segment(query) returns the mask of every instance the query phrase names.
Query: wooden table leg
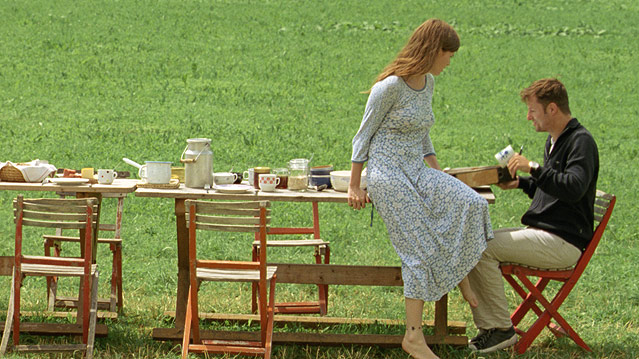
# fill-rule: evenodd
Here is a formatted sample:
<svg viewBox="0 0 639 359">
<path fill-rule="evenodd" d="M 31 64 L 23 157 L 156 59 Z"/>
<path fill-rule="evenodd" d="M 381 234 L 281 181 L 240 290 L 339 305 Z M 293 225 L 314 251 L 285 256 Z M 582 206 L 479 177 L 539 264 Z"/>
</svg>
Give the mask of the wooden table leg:
<svg viewBox="0 0 639 359">
<path fill-rule="evenodd" d="M 177 233 L 178 268 L 177 292 L 175 325 L 176 329 L 183 329 L 184 325 L 189 285 L 189 269 L 188 246 L 188 233 L 185 216 L 186 212 L 185 205 L 185 199 L 181 199 L 175 198 L 175 209 Z"/>
<path fill-rule="evenodd" d="M 444 340 L 444 337 L 448 336 L 449 332 L 448 326 L 447 309 L 447 294 L 435 303 L 435 315 L 434 320 L 435 332 L 435 336 L 438 340 L 441 338 L 443 344 Z"/>
</svg>

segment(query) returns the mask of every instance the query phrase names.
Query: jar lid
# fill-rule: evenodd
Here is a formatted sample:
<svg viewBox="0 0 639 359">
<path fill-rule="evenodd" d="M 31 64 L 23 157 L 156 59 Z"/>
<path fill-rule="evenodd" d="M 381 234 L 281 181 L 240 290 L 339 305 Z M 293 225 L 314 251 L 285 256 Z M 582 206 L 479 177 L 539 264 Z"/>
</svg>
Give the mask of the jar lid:
<svg viewBox="0 0 639 359">
<path fill-rule="evenodd" d="M 266 171 L 270 171 L 270 167 L 254 167 L 254 172 Z"/>
</svg>

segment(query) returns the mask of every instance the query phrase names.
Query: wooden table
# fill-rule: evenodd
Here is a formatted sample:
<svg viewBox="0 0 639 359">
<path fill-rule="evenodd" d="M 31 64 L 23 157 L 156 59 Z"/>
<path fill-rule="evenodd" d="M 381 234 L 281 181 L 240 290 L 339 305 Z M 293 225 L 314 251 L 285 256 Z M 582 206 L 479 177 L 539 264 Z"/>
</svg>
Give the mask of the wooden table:
<svg viewBox="0 0 639 359">
<path fill-rule="evenodd" d="M 28 192 L 33 191 L 62 193 L 67 194 L 73 194 L 78 198 L 82 198 L 93 197 L 98 199 L 98 214 L 95 232 L 93 239 L 97 240 L 97 232 L 99 223 L 101 203 L 103 195 L 124 195 L 134 192 L 139 181 L 134 179 L 115 179 L 111 185 L 95 184 L 65 185 L 60 185 L 52 183 L 40 183 L 8 182 L 0 181 L 0 190 L 9 191 Z M 81 329 L 77 325 L 59 325 L 51 329 L 40 326 L 26 326 L 24 331 L 34 333 L 46 333 L 50 331 L 54 333 L 58 333 L 63 332 L 73 334 L 81 333 Z M 13 270 L 14 256 L 0 256 L 0 275 L 12 275 Z M 107 330 L 105 325 L 99 324 L 96 328 L 96 335 L 106 335 Z M 97 248 L 96 243 L 93 244 L 93 257 L 95 261 Z M 82 317 L 78 314 L 78 323 Z"/>
<path fill-rule="evenodd" d="M 279 189 L 275 192 L 250 191 L 242 194 L 230 194 L 209 190 L 186 188 L 182 184 L 179 189 L 162 189 L 140 188 L 136 189 L 136 197 L 174 198 L 175 208 L 177 233 L 178 269 L 177 296 L 174 328 L 154 328 L 153 337 L 159 340 L 181 340 L 185 316 L 189 282 L 188 251 L 188 233 L 185 215 L 185 199 L 240 200 L 263 200 L 287 202 L 311 202 L 313 211 L 313 228 L 271 228 L 271 232 L 302 233 L 314 234 L 316 238 L 320 238 L 318 202 L 347 203 L 347 194 L 332 190 L 299 192 Z M 278 283 L 386 286 L 403 286 L 400 267 L 364 266 L 324 264 L 308 264 L 272 263 L 277 266 Z M 274 333 L 273 342 L 278 343 L 335 344 L 400 345 L 402 336 L 388 335 L 358 335 L 306 333 Z M 447 321 L 447 295 L 436 304 L 434 325 L 435 335 L 426 337 L 429 344 L 442 344 L 467 345 L 467 337 L 453 334 L 465 334 L 465 323 Z M 327 324 L 344 322 L 338 318 L 329 318 L 295 317 L 276 315 L 275 321 L 304 323 Z M 475 189 L 490 203 L 494 203 L 495 198 L 489 186 Z M 210 318 L 222 320 L 232 319 L 251 320 L 252 316 L 217 315 Z M 251 340 L 253 333 L 232 337 L 241 340 Z M 351 322 L 364 323 L 367 321 L 347 320 Z M 203 339 L 208 335 L 204 332 Z"/>
</svg>

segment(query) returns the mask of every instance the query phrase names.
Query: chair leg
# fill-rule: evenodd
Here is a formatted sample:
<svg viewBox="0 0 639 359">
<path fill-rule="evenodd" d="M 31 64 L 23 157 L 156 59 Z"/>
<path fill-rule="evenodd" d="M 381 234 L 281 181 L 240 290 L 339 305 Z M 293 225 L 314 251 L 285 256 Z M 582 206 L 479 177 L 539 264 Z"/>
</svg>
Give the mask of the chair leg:
<svg viewBox="0 0 639 359">
<path fill-rule="evenodd" d="M 11 289 L 6 321 L 0 346 L 0 356 L 4 356 L 7 350 L 8 345 L 9 337 L 11 333 L 11 328 L 13 323 L 14 303 L 14 298 L 15 292 L 14 288 L 15 280 L 15 271 L 13 271 L 11 285 Z"/>
<path fill-rule="evenodd" d="M 12 289 L 13 295 L 13 343 L 15 347 L 19 344 L 20 328 L 20 306 L 21 294 L 22 278 L 22 274 L 20 270 L 14 267 L 13 284 Z"/>
<path fill-rule="evenodd" d="M 91 301 L 89 327 L 88 335 L 87 346 L 85 353 L 85 359 L 92 359 L 93 357 L 94 346 L 97 317 L 98 295 L 99 272 L 96 270 L 93 276 L 92 280 L 91 297 Z"/>
<path fill-rule="evenodd" d="M 46 276 L 47 288 L 47 306 L 49 311 L 54 311 L 57 297 L 57 291 L 58 277 L 54 276 Z M 54 250 L 54 256 L 60 257 L 61 253 L 61 244 L 56 241 L 45 239 L 44 242 L 44 256 L 51 256 L 51 248 L 55 249 Z"/>
<path fill-rule="evenodd" d="M 555 319 L 559 324 L 577 344 L 586 350 L 591 351 L 588 346 L 579 336 L 567 322 L 558 312 L 557 310 L 561 305 L 574 285 L 574 283 L 567 282 L 562 286 L 554 297 L 551 303 L 543 296 L 541 292 L 546 286 L 548 279 L 540 279 L 534 286 L 526 276 L 520 276 L 518 277 L 531 293 L 528 295 L 533 297 L 533 305 L 535 300 L 539 302 L 545 309 L 545 310 L 517 343 L 515 349 L 519 354 L 523 354 L 536 338 L 544 327 L 549 326 L 551 319 Z"/>
<path fill-rule="evenodd" d="M 258 313 L 258 306 L 257 302 L 258 290 L 258 284 L 255 282 L 251 282 L 251 293 L 252 291 L 251 300 L 251 313 L 255 314 Z M 257 246 L 253 246 L 252 255 L 252 261 L 254 262 L 258 261 L 259 251 L 258 253 L 258 248 Z"/>
<path fill-rule="evenodd" d="M 274 313 L 275 293 L 276 275 L 274 275 L 270 282 L 269 295 L 269 300 L 267 308 L 267 323 L 261 324 L 266 327 L 266 332 L 264 345 L 265 349 L 264 359 L 270 359 L 271 354 L 272 350 L 272 341 L 274 321 Z"/>
<path fill-rule="evenodd" d="M 328 299 L 328 285 L 324 284 L 325 285 L 318 285 L 318 290 L 320 315 L 324 317 L 327 313 Z M 327 244 L 324 248 L 324 259 L 323 264 L 329 264 L 330 262 L 330 248 Z M 316 256 L 316 264 L 322 264 L 322 260 L 321 259 L 322 255 L 320 249 L 321 248 L 316 247 L 315 258 Z"/>
<path fill-rule="evenodd" d="M 122 259 L 122 247 L 119 243 L 116 247 L 116 255 L 114 259 L 117 263 L 116 272 L 117 270 L 117 280 L 116 287 L 117 295 L 117 307 L 119 312 L 121 312 L 123 308 L 123 282 Z"/>
<path fill-rule="evenodd" d="M 192 319 L 191 306 L 190 293 L 191 289 L 189 289 L 189 296 L 187 300 L 187 304 L 185 316 L 185 322 L 183 331 L 182 350 L 182 359 L 187 359 L 188 357 L 189 348 L 191 332 L 191 325 Z"/>
</svg>

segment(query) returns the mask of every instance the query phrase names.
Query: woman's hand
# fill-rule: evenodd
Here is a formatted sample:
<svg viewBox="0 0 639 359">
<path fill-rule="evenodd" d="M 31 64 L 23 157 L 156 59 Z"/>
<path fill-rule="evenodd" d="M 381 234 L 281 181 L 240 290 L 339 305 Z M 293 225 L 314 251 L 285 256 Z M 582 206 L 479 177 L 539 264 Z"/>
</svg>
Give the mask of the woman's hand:
<svg viewBox="0 0 639 359">
<path fill-rule="evenodd" d="M 348 205 L 352 207 L 356 210 L 360 209 L 365 208 L 366 204 L 370 202 L 370 198 L 368 197 L 367 192 L 363 190 L 358 186 L 349 186 L 348 191 Z"/>
</svg>

